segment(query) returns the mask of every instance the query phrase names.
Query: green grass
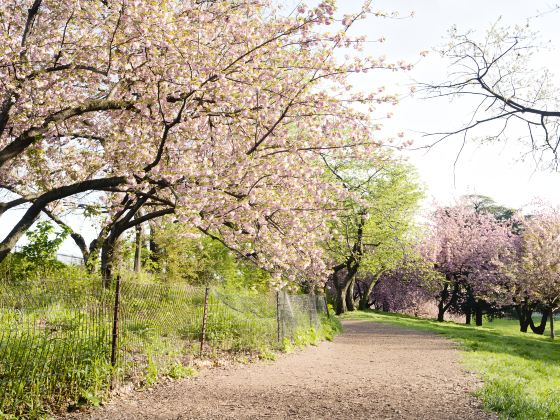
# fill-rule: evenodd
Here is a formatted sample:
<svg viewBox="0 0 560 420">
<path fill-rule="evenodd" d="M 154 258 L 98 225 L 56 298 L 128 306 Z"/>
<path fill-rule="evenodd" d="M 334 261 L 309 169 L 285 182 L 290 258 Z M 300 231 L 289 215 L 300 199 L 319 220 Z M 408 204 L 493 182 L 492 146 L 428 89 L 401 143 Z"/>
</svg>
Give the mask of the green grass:
<svg viewBox="0 0 560 420">
<path fill-rule="evenodd" d="M 54 414 L 65 408 L 75 409 L 82 405 L 98 405 L 107 397 L 110 384 L 131 383 L 138 387 L 150 387 L 164 377 L 177 379 L 197 374 L 191 365 L 192 359 L 199 357 L 204 309 L 204 289 L 161 283 L 122 282 L 116 367 L 112 367 L 110 362 L 114 291 L 101 289 L 99 281 L 79 280 L 15 283 L 0 283 L 0 419 L 12 415 L 31 418 L 37 418 Z M 275 359 L 276 351 L 316 343 L 321 340 L 332 339 L 340 327 L 335 316 L 328 319 L 323 313 L 316 329 L 310 327 L 313 323 L 309 311 L 309 299 L 303 295 L 290 296 L 290 307 L 281 313 L 289 330 L 285 331 L 286 340 L 278 341 L 277 304 L 275 295 L 237 290 L 228 292 L 215 289 L 209 295 L 203 358 L 230 351 L 240 354 L 257 353 L 262 359 Z"/>
<path fill-rule="evenodd" d="M 502 419 L 560 419 L 560 340 L 554 341 L 545 336 L 519 332 L 518 322 L 513 320 L 496 320 L 485 323 L 482 327 L 468 326 L 449 322 L 439 323 L 435 321 L 410 317 L 404 315 L 381 313 L 374 311 L 347 313 L 342 319 L 370 320 L 438 333 L 460 344 L 462 348 L 463 361 L 466 368 L 477 373 L 484 382 L 484 386 L 475 393 L 484 402 L 484 406 L 499 413 Z"/>
<path fill-rule="evenodd" d="M 342 326 L 339 319 L 334 316 L 327 317 L 324 314 L 321 318 L 320 327 L 317 329 L 313 327 L 310 328 L 304 327 L 297 328 L 294 332 L 291 338 L 285 337 L 282 343 L 282 351 L 288 353 L 292 352 L 295 348 L 303 348 L 309 345 L 316 345 L 323 341 L 332 341 L 334 337 L 342 331 Z"/>
</svg>

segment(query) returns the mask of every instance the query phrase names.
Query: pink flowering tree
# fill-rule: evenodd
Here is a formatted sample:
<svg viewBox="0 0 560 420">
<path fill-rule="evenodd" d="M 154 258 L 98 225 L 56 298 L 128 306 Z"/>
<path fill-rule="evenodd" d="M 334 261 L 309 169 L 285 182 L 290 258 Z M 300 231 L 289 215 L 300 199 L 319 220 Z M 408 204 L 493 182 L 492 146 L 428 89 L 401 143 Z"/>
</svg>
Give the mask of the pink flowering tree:
<svg viewBox="0 0 560 420">
<path fill-rule="evenodd" d="M 506 273 L 513 274 L 515 287 L 515 299 L 521 310 L 520 320 L 525 322 L 521 326 L 526 332 L 528 323 L 535 333 L 543 334 L 548 317 L 550 321 L 551 337 L 554 337 L 554 315 L 560 307 L 560 255 L 558 251 L 560 243 L 560 213 L 558 209 L 545 209 L 527 219 L 523 222 L 521 243 L 515 264 L 505 267 Z M 540 326 L 535 327 L 531 316 L 533 310 L 539 310 L 544 313 Z"/>
<path fill-rule="evenodd" d="M 431 259 L 425 242 L 420 242 L 425 238 L 419 238 L 418 242 L 409 248 L 398 262 L 390 269 L 383 272 L 374 287 L 368 305 L 389 312 L 399 312 L 419 316 L 425 313 L 427 307 L 433 304 L 433 297 L 440 289 L 442 275 L 433 269 L 433 263 Z"/>
<path fill-rule="evenodd" d="M 445 278 L 437 295 L 438 303 L 438 321 L 443 321 L 445 312 L 451 309 L 465 314 L 467 323 L 470 323 L 471 313 L 475 312 L 477 325 L 481 325 L 483 312 L 491 305 L 506 304 L 509 299 L 508 288 L 508 278 L 501 272 L 499 261 L 509 255 L 514 247 L 516 238 L 512 230 L 512 222 L 508 220 L 499 220 L 492 214 L 485 212 L 478 212 L 470 206 L 461 204 L 437 209 L 432 216 L 434 248 L 434 266 Z"/>
<path fill-rule="evenodd" d="M 396 98 L 377 89 L 370 93 L 355 93 L 349 75 L 380 69 L 408 69 L 406 64 L 395 65 L 359 53 L 363 39 L 350 37 L 347 30 L 370 12 L 368 3 L 353 15 L 336 17 L 335 1 L 323 1 L 313 8 L 301 4 L 295 12 L 285 17 L 274 2 L 265 0 L 140 2 L 128 0 L 85 2 L 41 0 L 11 0 L 0 5 L 0 186 L 11 194 L 0 206 L 0 214 L 21 205 L 27 205 L 25 213 L 0 244 L 0 261 L 43 211 L 59 218 L 58 209 L 73 205 L 72 196 L 96 190 L 108 215 L 99 237 L 88 251 L 101 250 L 104 278 L 111 279 L 113 246 L 123 232 L 162 215 L 172 214 L 270 270 L 287 273 L 290 280 L 301 274 L 319 278 L 324 274 L 324 259 L 318 243 L 325 238 L 326 219 L 332 215 L 337 193 L 323 178 L 322 155 L 337 159 L 357 155 L 368 156 L 376 152 L 380 142 L 373 140 L 368 112 L 383 103 L 396 104 Z M 342 63 L 336 59 L 338 50 L 344 50 L 350 58 Z M 352 106 L 361 103 L 363 113 Z"/>
</svg>

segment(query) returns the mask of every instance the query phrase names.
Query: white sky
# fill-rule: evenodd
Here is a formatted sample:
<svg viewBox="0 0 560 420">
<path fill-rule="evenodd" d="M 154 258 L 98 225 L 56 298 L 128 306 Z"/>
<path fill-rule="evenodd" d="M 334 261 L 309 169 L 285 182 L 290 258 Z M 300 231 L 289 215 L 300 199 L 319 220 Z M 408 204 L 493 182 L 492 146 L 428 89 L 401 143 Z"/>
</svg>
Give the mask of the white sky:
<svg viewBox="0 0 560 420">
<path fill-rule="evenodd" d="M 403 60 L 417 64 L 411 72 L 386 74 L 380 77 L 370 72 L 362 82 L 368 84 L 385 84 L 388 91 L 406 92 L 414 80 L 422 82 L 444 82 L 448 65 L 433 51 L 419 62 L 421 50 L 430 50 L 445 43 L 447 30 L 455 24 L 460 32 L 472 29 L 482 34 L 501 17 L 502 24 L 524 24 L 527 18 L 552 8 L 555 3 L 548 1 L 495 0 L 379 0 L 373 2 L 373 10 L 398 11 L 402 17 L 414 12 L 414 17 L 400 20 L 372 18 L 360 22 L 354 33 L 363 33 L 372 41 L 384 36 L 386 40 L 384 44 L 368 43 L 367 52 L 373 55 L 385 54 L 389 60 Z M 524 162 L 520 161 L 521 157 L 528 149 L 513 140 L 505 144 L 482 145 L 472 142 L 464 149 L 454 169 L 454 163 L 463 140 L 459 136 L 447 140 L 429 151 L 410 152 L 410 160 L 418 169 L 421 179 L 427 187 L 430 202 L 448 203 L 465 194 L 478 194 L 487 195 L 504 205 L 519 208 L 538 198 L 554 204 L 560 204 L 560 174 L 537 169 L 531 157 Z M 395 131 L 405 131 L 405 137 L 415 141 L 415 146 L 426 144 L 428 140 L 422 137 L 421 132 L 439 132 L 460 127 L 471 115 L 468 101 L 424 100 L 417 96 L 412 98 L 405 98 L 394 110 L 394 117 L 385 125 Z M 560 27 L 558 23 L 559 13 L 551 13 L 537 19 L 538 28 L 545 41 L 550 39 L 555 47 L 560 46 Z M 361 0 L 340 1 L 341 12 L 351 12 L 359 7 Z M 551 57 L 557 63 L 557 50 L 537 58 L 544 65 L 548 64 L 553 72 L 555 66 L 546 61 Z"/>
<path fill-rule="evenodd" d="M 515 142 L 482 146 L 471 142 L 466 146 L 454 170 L 454 163 L 462 140 L 458 136 L 444 142 L 428 152 L 420 151 L 409 153 L 410 160 L 417 168 L 421 179 L 428 189 L 428 203 L 435 201 L 441 204 L 448 203 L 465 194 L 479 194 L 491 196 L 498 203 L 519 209 L 537 198 L 560 205 L 560 174 L 547 171 L 537 171 L 533 161 L 519 162 L 520 157 L 528 150 Z M 354 30 L 354 34 L 365 34 L 369 40 L 377 40 L 382 36 L 386 38 L 385 44 L 369 43 L 365 52 L 374 55 L 386 55 L 389 61 L 403 60 L 415 63 L 420 60 L 420 52 L 444 44 L 447 29 L 456 24 L 460 31 L 471 29 L 483 32 L 501 16 L 503 24 L 523 24 L 527 17 L 536 15 L 538 11 L 548 10 L 554 5 L 551 1 L 493 0 L 380 0 L 372 2 L 375 10 L 398 11 L 402 17 L 414 11 L 415 17 L 400 20 L 371 17 L 359 23 Z M 400 105 L 393 109 L 394 117 L 386 123 L 388 131 L 394 133 L 404 130 L 406 138 L 414 139 L 416 146 L 426 143 L 419 132 L 436 132 L 460 127 L 472 110 L 467 102 L 427 101 L 417 97 L 403 99 Z M 361 77 L 359 84 L 368 87 L 386 86 L 388 92 L 406 93 L 414 80 L 425 82 L 445 81 L 446 65 L 434 51 L 426 58 L 422 59 L 412 71 L 407 73 L 385 73 L 373 72 Z M 539 28 L 545 40 L 551 39 L 556 46 L 560 46 L 560 26 L 558 20 L 560 13 L 553 13 L 538 19 Z M 349 13 L 358 9 L 363 0 L 339 0 L 340 13 Z M 93 232 L 87 222 L 72 219 L 72 225 L 92 238 Z M 61 252 L 79 255 L 78 250 L 70 239 L 63 244 Z M 0 236 L 4 236 L 12 225 L 5 214 L 0 231 Z M 555 52 L 542 57 L 543 64 L 550 57 L 557 63 Z M 298 0 L 286 0 L 287 9 L 297 4 Z"/>
</svg>

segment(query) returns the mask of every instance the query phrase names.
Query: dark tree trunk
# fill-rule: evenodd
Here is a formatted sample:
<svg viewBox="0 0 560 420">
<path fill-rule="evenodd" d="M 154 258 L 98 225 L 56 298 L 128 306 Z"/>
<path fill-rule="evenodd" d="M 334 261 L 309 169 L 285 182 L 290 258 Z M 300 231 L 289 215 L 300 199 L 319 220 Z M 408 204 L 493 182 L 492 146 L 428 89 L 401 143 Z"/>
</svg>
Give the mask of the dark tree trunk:
<svg viewBox="0 0 560 420">
<path fill-rule="evenodd" d="M 346 266 L 346 273 L 343 279 L 342 284 L 338 285 L 337 291 L 336 304 L 336 310 L 337 316 L 349 310 L 348 304 L 348 299 L 347 299 L 350 287 L 353 282 L 358 266 L 348 263 Z M 335 283 L 338 284 L 338 281 Z"/>
<path fill-rule="evenodd" d="M 149 243 L 150 250 L 149 257 L 153 267 L 156 267 L 155 271 L 158 271 L 158 267 L 157 269 L 159 263 L 161 250 L 159 245 L 155 241 L 153 238 L 150 238 Z"/>
<path fill-rule="evenodd" d="M 358 303 L 358 309 L 360 309 L 359 306 L 363 298 L 365 293 L 365 289 L 367 289 L 367 284 L 363 285 L 364 281 L 356 280 L 355 285 L 355 292 Z"/>
<path fill-rule="evenodd" d="M 347 283 L 342 285 L 341 286 L 337 291 L 336 306 L 336 314 L 339 315 L 348 311 L 346 297 L 348 289 L 349 283 Z"/>
<path fill-rule="evenodd" d="M 342 294 L 342 290 L 343 285 L 341 283 L 341 279 L 340 279 L 344 265 L 333 268 L 332 280 L 334 287 L 334 294 L 333 299 L 334 307 L 336 314 L 343 307 L 341 299 Z"/>
<path fill-rule="evenodd" d="M 359 302 L 358 307 L 359 310 L 365 310 L 369 309 L 369 299 L 366 297 L 362 296 Z"/>
<path fill-rule="evenodd" d="M 369 309 L 369 299 L 379 279 L 383 272 L 383 270 L 382 270 L 374 276 L 371 282 L 367 287 L 365 292 L 362 296 L 359 302 L 359 308 L 360 310 L 364 310 Z"/>
<path fill-rule="evenodd" d="M 443 299 L 438 302 L 438 314 L 437 321 L 439 322 L 443 322 L 444 320 L 445 308 Z"/>
<path fill-rule="evenodd" d="M 544 334 L 545 329 L 546 327 L 548 316 L 548 311 L 545 311 L 542 315 L 541 322 L 539 326 L 535 326 L 534 322 L 531 317 L 529 321 L 530 327 L 533 332 L 540 335 Z"/>
<path fill-rule="evenodd" d="M 466 325 L 470 325 L 471 323 L 471 308 L 468 304 L 465 310 L 465 323 Z"/>
<path fill-rule="evenodd" d="M 455 284 L 450 296 L 449 289 L 449 284 L 445 284 L 444 288 L 440 293 L 440 298 L 438 304 L 438 313 L 437 322 L 444 322 L 444 315 L 451 305 L 454 304 L 457 298 L 458 286 Z"/>
<path fill-rule="evenodd" d="M 476 326 L 482 326 L 483 320 L 482 302 L 479 300 L 476 305 L 475 310 L 475 320 Z"/>
<path fill-rule="evenodd" d="M 550 310 L 550 335 L 551 339 L 553 339 L 555 338 L 554 321 L 554 313 L 552 307 Z"/>
<path fill-rule="evenodd" d="M 104 287 L 108 289 L 111 285 L 113 276 L 114 255 L 116 239 L 111 235 L 104 241 L 101 251 L 101 268 L 102 282 Z"/>
<path fill-rule="evenodd" d="M 136 225 L 135 247 L 134 266 L 133 270 L 135 271 L 133 272 L 139 272 L 141 268 L 141 259 L 142 237 L 142 229 L 141 225 Z"/>
<path fill-rule="evenodd" d="M 385 312 L 389 312 L 390 309 L 389 304 L 385 298 L 382 303 L 382 311 Z"/>
<path fill-rule="evenodd" d="M 472 320 L 473 309 L 474 310 L 476 314 L 476 302 L 472 293 L 471 289 L 467 285 L 466 290 L 466 301 L 464 305 L 465 320 L 465 324 L 470 325 Z"/>
<path fill-rule="evenodd" d="M 528 309 L 526 305 L 517 305 L 515 309 L 518 315 L 520 328 L 520 332 L 522 332 L 526 333 L 528 329 L 532 315 L 532 310 Z"/>
</svg>

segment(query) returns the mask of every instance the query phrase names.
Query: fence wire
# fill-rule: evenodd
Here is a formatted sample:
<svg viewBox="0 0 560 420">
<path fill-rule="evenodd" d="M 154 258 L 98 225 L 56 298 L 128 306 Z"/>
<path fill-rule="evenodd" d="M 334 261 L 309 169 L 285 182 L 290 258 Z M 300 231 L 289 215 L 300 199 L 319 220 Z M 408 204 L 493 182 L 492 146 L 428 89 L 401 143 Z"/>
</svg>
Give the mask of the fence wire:
<svg viewBox="0 0 560 420">
<path fill-rule="evenodd" d="M 76 404 L 99 402 L 99 398 L 107 394 L 111 386 L 132 383 L 137 386 L 151 385 L 161 376 L 179 377 L 188 372 L 190 362 L 203 352 L 256 350 L 263 347 L 278 348 L 301 332 L 313 328 L 318 330 L 327 314 L 324 297 L 315 295 L 293 295 L 283 292 L 263 294 L 225 291 L 218 288 L 199 288 L 176 284 L 143 284 L 128 280 L 121 283 L 117 301 L 115 287 L 104 289 L 98 281 L 86 280 L 45 281 L 21 284 L 0 283 L 0 415 L 36 416 Z M 115 326 L 115 302 L 118 316 Z M 115 359 L 111 360 L 111 352 L 115 350 Z"/>
<path fill-rule="evenodd" d="M 0 295 L 0 413 L 19 415 L 41 411 L 43 406 L 59 406 L 67 402 L 70 395 L 87 398 L 87 393 L 102 393 L 110 379 L 111 370 L 106 358 L 110 347 L 111 316 L 109 312 L 111 295 L 100 287 L 95 288 L 91 282 L 75 282 L 62 285 L 52 282 L 17 285 L 2 285 Z"/>
</svg>

